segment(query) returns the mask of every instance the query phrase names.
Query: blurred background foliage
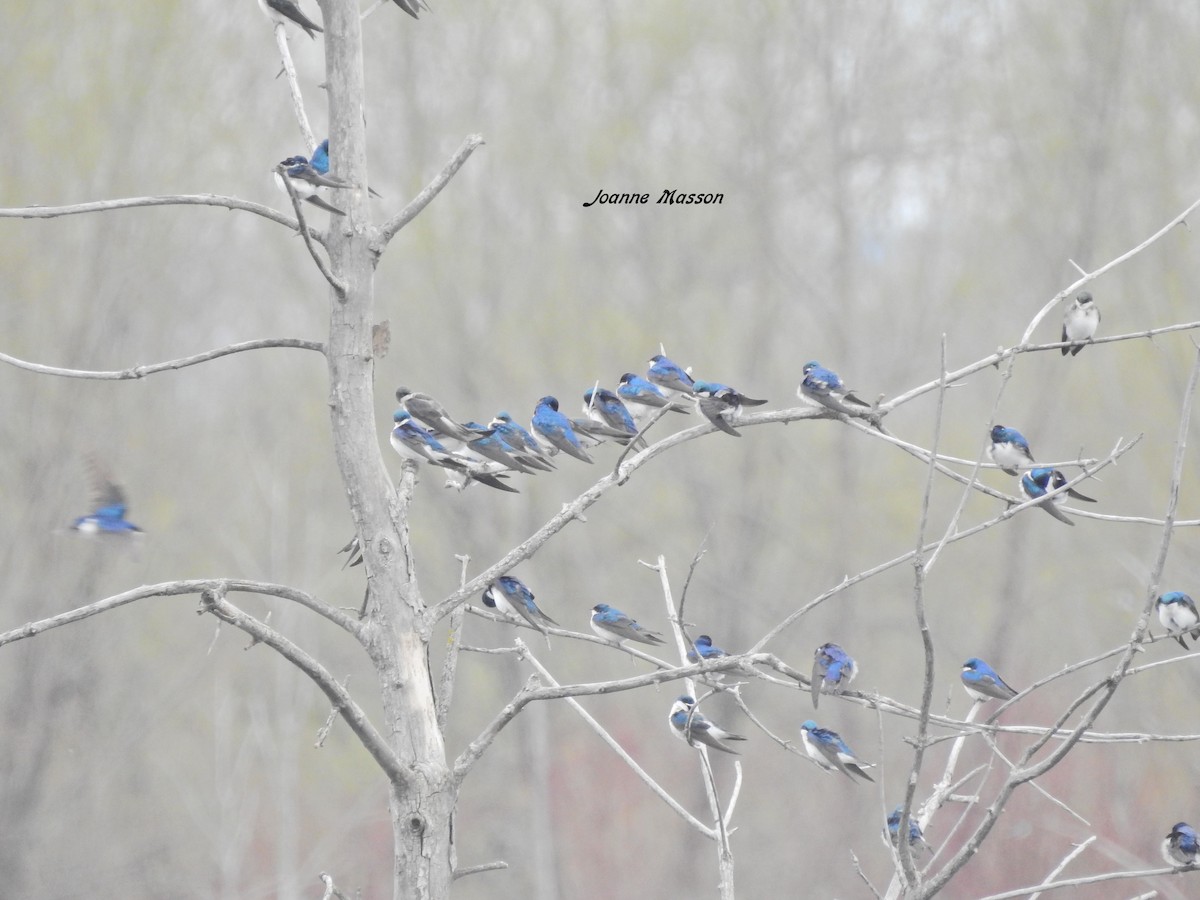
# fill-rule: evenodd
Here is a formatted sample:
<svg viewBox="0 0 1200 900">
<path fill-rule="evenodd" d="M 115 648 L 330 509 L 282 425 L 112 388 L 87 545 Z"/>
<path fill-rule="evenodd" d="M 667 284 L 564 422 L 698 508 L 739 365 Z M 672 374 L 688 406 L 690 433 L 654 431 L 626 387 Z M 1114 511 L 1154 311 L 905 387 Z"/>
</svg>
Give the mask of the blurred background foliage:
<svg viewBox="0 0 1200 900">
<path fill-rule="evenodd" d="M 943 334 L 952 368 L 1016 341 L 1033 313 L 1078 276 L 1135 245 L 1197 197 L 1200 9 L 1183 2 L 546 3 L 441 2 L 417 24 L 388 4 L 365 22 L 370 177 L 379 221 L 413 197 L 470 132 L 487 140 L 439 198 L 393 242 L 376 275 L 377 317 L 391 320 L 392 352 L 376 366 L 381 442 L 399 382 L 436 394 L 458 417 L 484 420 L 503 408 L 526 420 L 544 393 L 575 410 L 585 389 L 642 370 L 659 347 L 699 375 L 791 407 L 805 360 L 820 359 L 866 396 L 892 395 L 936 377 Z M 369 898 L 388 893 L 391 839 L 384 781 L 342 725 L 312 749 L 329 707 L 317 690 L 268 651 L 193 615 L 193 599 L 141 603 L 0 651 L 0 866 L 7 896 L 318 897 L 320 869 Z M 331 450 L 323 363 L 316 354 L 268 350 L 127 384 L 65 380 L 0 369 L 0 630 L 145 583 L 211 575 L 276 580 L 356 609 L 364 581 L 335 555 L 353 530 Z M 925 470 L 899 451 L 826 421 L 706 436 L 652 463 L 517 570 L 552 617 L 585 631 L 589 607 L 606 600 L 658 629 L 666 622 L 657 577 L 637 563 L 664 554 L 677 591 L 698 548 L 708 548 L 689 590 L 687 619 L 734 651 L 840 579 L 912 548 Z M 0 39 L 0 114 L 8 138 L 0 205 L 61 204 L 124 196 L 213 192 L 286 207 L 269 178 L 274 162 L 302 148 L 268 24 L 254 5 L 134 3 L 97 15 L 65 15 L 57 4 L 9 3 Z M 296 238 L 260 218 L 210 208 L 162 208 L 0 225 L 0 350 L 51 365 L 113 370 L 264 336 L 324 337 L 328 294 Z M 460 866 L 504 858 L 512 869 L 459 881 L 456 897 L 716 896 L 713 850 L 651 796 L 564 704 L 533 708 L 512 725 L 466 783 L 455 830 Z M 1158 528 L 1026 514 L 946 551 L 928 582 L 940 712 L 966 713 L 957 671 L 966 656 L 982 655 L 1018 687 L 1123 640 L 1141 607 Z M 828 699 L 817 717 L 880 767 L 884 794 L 824 774 L 764 738 L 722 697 L 704 710 L 727 727 L 752 734 L 734 845 L 743 896 L 866 896 L 849 854 L 882 886 L 892 865 L 879 837 L 885 809 L 901 799 L 912 727 L 861 709 Z M 1088 489 L 1106 514 L 1161 516 L 1191 342 L 1179 336 L 1021 358 L 996 419 L 1024 431 L 1041 460 L 1104 455 L 1121 436 L 1146 435 L 1138 448 Z M 1090 824 L 1085 825 L 1026 788 L 951 891 L 962 898 L 1029 883 L 1090 833 L 1101 838 L 1075 870 L 1151 865 L 1172 822 L 1196 817 L 1197 755 L 1191 744 L 1081 748 L 1042 782 Z M 592 468 L 566 460 L 555 474 L 520 479 L 521 494 L 444 491 L 439 475 L 423 471 L 411 519 L 422 588 L 431 602 L 455 587 L 462 553 L 474 573 L 520 541 L 610 466 L 617 451 L 602 447 Z M 802 669 L 819 643 L 838 640 L 861 660 L 859 687 L 919 703 L 922 660 L 906 566 L 842 593 L 783 634 L 771 649 Z M 1092 285 L 1107 335 L 1195 319 L 1196 238 L 1184 227 Z M 666 732 L 673 687 L 583 701 L 653 775 L 698 813 L 704 796 L 692 754 Z M 1196 667 L 1172 666 L 1128 682 L 1099 722 L 1106 730 L 1196 733 Z M 320 658 L 373 710 L 374 678 L 352 641 L 298 608 L 235 597 Z M 456 754 L 528 676 L 509 657 L 466 655 L 447 741 Z M 64 529 L 90 502 L 84 456 L 92 451 L 119 475 L 146 538 L 136 546 L 87 540 Z M 990 369 L 948 394 L 942 449 L 970 459 L 979 455 L 1000 377 Z M 545 658 L 560 680 L 603 680 L 644 670 L 616 652 L 557 639 Z M 807 695 L 751 684 L 744 695 L 767 724 L 792 739 L 809 711 Z M 663 191 L 723 192 L 722 206 L 581 207 L 599 191 Z M 322 42 L 289 32 L 314 129 L 325 133 Z M 1004 721 L 1043 724 L 1098 672 L 1088 669 L 1031 698 Z M 929 394 L 888 418 L 898 435 L 928 445 L 936 400 Z M 1194 534 L 1177 534 L 1164 586 L 1197 592 Z M 509 645 L 512 628 L 468 618 L 468 644 Z M 937 482 L 931 533 L 940 534 L 960 489 Z M 971 497 L 964 525 L 998 513 L 995 501 Z M 937 844 L 959 814 L 951 807 L 929 829 Z M 1180 510 L 1197 515 L 1190 464 Z M 1090 888 L 1089 897 L 1128 897 L 1128 885 Z M 920 797 L 938 769 L 945 747 L 933 752 Z M 1011 491 L 1016 483 L 992 470 L 983 479 Z M 1058 311 L 1036 333 L 1057 340 Z M 1179 652 L 1159 642 L 1147 660 Z"/>
</svg>

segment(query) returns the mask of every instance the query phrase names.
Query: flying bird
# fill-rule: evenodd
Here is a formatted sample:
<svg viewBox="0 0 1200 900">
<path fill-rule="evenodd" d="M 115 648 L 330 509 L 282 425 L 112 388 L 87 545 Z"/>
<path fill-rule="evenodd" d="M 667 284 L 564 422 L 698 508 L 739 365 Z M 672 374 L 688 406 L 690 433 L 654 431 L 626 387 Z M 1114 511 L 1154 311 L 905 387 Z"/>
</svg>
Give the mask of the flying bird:
<svg viewBox="0 0 1200 900">
<path fill-rule="evenodd" d="M 95 496 L 93 511 L 75 519 L 70 527 L 74 530 L 91 535 L 108 535 L 121 536 L 142 533 L 142 529 L 126 519 L 127 503 L 124 491 L 107 473 L 95 459 L 89 459 L 88 463 Z"/>
<path fill-rule="evenodd" d="M 814 708 L 818 707 L 821 691 L 839 693 L 847 687 L 859 673 L 857 663 L 837 643 L 825 643 L 814 651 L 814 661 L 811 678 L 811 691 Z"/>
<path fill-rule="evenodd" d="M 675 701 L 670 710 L 668 721 L 673 733 L 690 746 L 698 749 L 701 744 L 727 753 L 738 755 L 737 751 L 726 745 L 725 741 L 743 741 L 748 740 L 744 736 L 727 731 L 719 727 L 695 708 L 695 701 L 691 696 L 682 695 Z"/>
<path fill-rule="evenodd" d="M 1073 346 L 1063 346 L 1061 355 L 1066 356 L 1069 352 L 1073 357 L 1082 350 L 1086 343 L 1092 340 L 1100 324 L 1101 316 L 1089 292 L 1084 291 L 1076 295 L 1075 299 L 1064 315 L 1061 342 L 1072 342 Z"/>
</svg>

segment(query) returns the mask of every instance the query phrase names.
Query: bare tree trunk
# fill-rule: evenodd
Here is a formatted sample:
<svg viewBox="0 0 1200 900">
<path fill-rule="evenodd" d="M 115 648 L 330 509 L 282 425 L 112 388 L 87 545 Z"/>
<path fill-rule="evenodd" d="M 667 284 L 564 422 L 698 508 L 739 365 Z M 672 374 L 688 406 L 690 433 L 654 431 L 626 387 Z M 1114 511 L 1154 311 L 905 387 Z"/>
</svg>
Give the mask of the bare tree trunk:
<svg viewBox="0 0 1200 900">
<path fill-rule="evenodd" d="M 423 633 L 422 604 L 408 543 L 406 512 L 413 481 L 410 471 L 399 499 L 382 462 L 374 423 L 372 342 L 374 253 L 370 246 L 373 230 L 367 223 L 366 190 L 345 191 L 346 219 L 330 224 L 329 252 L 332 271 L 345 287 L 344 295 L 332 289 L 328 353 L 331 416 L 337 461 L 363 545 L 368 581 L 366 648 L 378 675 L 386 721 L 381 730 L 403 764 L 403 772 L 392 776 L 390 803 L 394 840 L 393 897 L 398 898 L 447 898 L 452 878 L 451 817 L 457 794 L 447 769 L 429 667 L 428 635 Z M 326 30 L 326 59 L 332 140 L 347 168 L 340 174 L 358 186 L 367 184 L 363 103 L 364 92 L 361 30 L 357 4 L 327 0 L 322 5 Z"/>
</svg>

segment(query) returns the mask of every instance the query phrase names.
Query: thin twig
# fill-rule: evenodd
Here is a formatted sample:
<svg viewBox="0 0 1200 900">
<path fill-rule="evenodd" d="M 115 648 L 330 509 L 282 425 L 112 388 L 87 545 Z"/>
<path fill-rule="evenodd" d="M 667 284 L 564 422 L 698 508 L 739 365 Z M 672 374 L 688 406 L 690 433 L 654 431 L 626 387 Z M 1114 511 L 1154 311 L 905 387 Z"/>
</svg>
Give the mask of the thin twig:
<svg viewBox="0 0 1200 900">
<path fill-rule="evenodd" d="M 308 350 L 324 354 L 325 343 L 291 338 L 279 338 L 245 341 L 190 356 L 157 363 L 143 364 L 120 370 L 97 371 L 62 368 L 23 360 L 0 352 L 0 362 L 22 369 L 52 376 L 97 380 L 134 380 L 165 371 L 173 371 L 237 353 L 253 350 L 276 348 Z"/>
<path fill-rule="evenodd" d="M 383 224 L 372 244 L 373 251 L 378 254 L 382 252 L 399 231 L 421 212 L 441 191 L 467 160 L 477 147 L 484 143 L 482 135 L 472 134 L 467 137 L 444 167 L 424 189 L 395 216 Z"/>
</svg>

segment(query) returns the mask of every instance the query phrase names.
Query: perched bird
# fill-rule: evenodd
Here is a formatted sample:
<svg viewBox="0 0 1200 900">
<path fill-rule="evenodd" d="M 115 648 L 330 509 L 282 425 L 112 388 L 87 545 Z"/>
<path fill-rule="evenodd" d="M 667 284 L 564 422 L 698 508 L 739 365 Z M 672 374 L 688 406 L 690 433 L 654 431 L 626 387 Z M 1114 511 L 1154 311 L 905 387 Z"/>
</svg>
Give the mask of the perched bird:
<svg viewBox="0 0 1200 900">
<path fill-rule="evenodd" d="M 675 401 L 655 385 L 633 373 L 624 373 L 621 377 L 616 393 L 625 404 L 637 422 L 641 422 L 659 408 L 667 407 L 676 412 L 686 414 L 690 411 Z"/>
<path fill-rule="evenodd" d="M 598 446 L 610 440 L 624 445 L 629 443 L 628 434 L 623 430 L 614 429 L 591 418 L 581 417 L 568 418 L 568 420 L 582 446 L 586 448 Z"/>
<path fill-rule="evenodd" d="M 422 7 L 428 11 L 429 9 L 428 5 L 420 0 L 394 0 L 397 6 L 415 19 L 419 18 L 418 13 Z"/>
<path fill-rule="evenodd" d="M 823 367 L 817 361 L 810 361 L 803 368 L 804 378 L 797 391 L 797 396 L 810 398 L 832 410 L 853 415 L 860 415 L 871 406 L 856 396 L 847 388 L 836 373 Z"/>
<path fill-rule="evenodd" d="M 299 7 L 295 0 L 259 0 L 259 5 L 262 10 L 273 22 L 282 24 L 286 21 L 290 21 L 302 28 L 314 40 L 316 35 L 324 30 L 305 16 Z"/>
<path fill-rule="evenodd" d="M 1061 348 L 1064 357 L 1069 353 L 1073 356 L 1077 355 L 1094 336 L 1098 328 L 1101 316 L 1089 292 L 1084 291 L 1076 295 L 1075 299 L 1064 315 L 1061 342 L 1072 342 L 1073 346 Z"/>
<path fill-rule="evenodd" d="M 1196 864 L 1200 849 L 1196 832 L 1188 823 L 1180 822 L 1174 825 L 1171 831 L 1166 837 L 1162 845 L 1162 855 L 1167 864 L 1172 866 L 1183 865 L 1188 866 Z"/>
<path fill-rule="evenodd" d="M 768 401 L 749 398 L 729 386 L 717 383 L 711 383 L 699 380 L 694 382 L 693 388 L 699 410 L 706 418 L 720 429 L 734 436 L 741 436 L 739 432 L 729 424 L 728 417 L 741 417 L 743 406 L 760 406 Z"/>
<path fill-rule="evenodd" d="M 695 701 L 691 696 L 682 695 L 674 703 L 671 708 L 668 721 L 673 733 L 691 747 L 699 749 L 700 744 L 738 756 L 737 751 L 726 745 L 723 741 L 741 741 L 748 740 L 744 736 L 725 731 L 695 709 Z"/>
<path fill-rule="evenodd" d="M 593 631 L 601 637 L 619 645 L 626 639 L 648 644 L 661 644 L 665 643 L 661 635 L 646 628 L 620 611 L 601 602 L 593 607 L 590 623 Z"/>
<path fill-rule="evenodd" d="M 287 194 L 288 190 L 285 178 L 299 198 L 331 213 L 344 216 L 345 212 L 324 200 L 318 193 L 321 187 L 344 188 L 351 186 L 346 183 L 316 171 L 305 156 L 292 156 L 279 163 L 274 172 L 274 179 L 280 190 Z"/>
<path fill-rule="evenodd" d="M 649 361 L 650 367 L 647 373 L 647 380 L 660 388 L 689 396 L 693 394 L 694 381 L 684 369 L 665 356 L 660 354 L 652 357 Z"/>
<path fill-rule="evenodd" d="M 467 442 L 460 453 L 482 461 L 491 460 L 508 469 L 532 475 L 532 469 L 520 461 L 515 455 L 515 449 L 491 429 L 474 422 L 466 422 L 463 426 L 478 435 L 475 439 Z"/>
<path fill-rule="evenodd" d="M 1061 511 L 1058 507 L 1065 502 L 1066 496 L 1089 502 L 1097 502 L 1093 499 L 1071 488 L 1052 497 L 1047 496 L 1053 491 L 1067 484 L 1068 480 L 1061 471 L 1045 467 L 1040 467 L 1028 471 L 1020 480 L 1021 493 L 1030 500 L 1044 498 L 1038 505 L 1058 520 L 1073 526 L 1074 522 Z"/>
<path fill-rule="evenodd" d="M 534 595 L 524 583 L 515 577 L 505 575 L 498 578 L 487 586 L 482 596 L 484 605 L 498 610 L 503 613 L 513 617 L 520 616 L 533 627 L 546 635 L 546 625 L 558 625 L 555 621 L 543 612 L 534 601 Z"/>
<path fill-rule="evenodd" d="M 810 719 L 801 724 L 801 736 L 807 753 L 818 765 L 829 771 L 840 771 L 852 779 L 855 774 L 871 782 L 875 781 L 865 770 L 866 764 L 861 762 L 836 732 L 818 727 L 814 721 Z"/>
<path fill-rule="evenodd" d="M 394 426 L 390 436 L 390 442 L 394 450 L 404 458 L 427 462 L 447 470 L 447 485 L 462 490 L 474 480 L 498 490 L 517 493 L 517 489 L 503 483 L 500 479 L 509 468 L 501 464 L 478 457 L 473 457 L 453 452 L 443 445 L 438 437 L 418 423 L 407 410 L 400 408 L 393 415 Z"/>
<path fill-rule="evenodd" d="M 539 467 L 531 461 L 535 458 L 546 471 L 556 468 L 547 452 L 531 433 L 519 424 L 505 411 L 501 411 L 489 424 L 510 446 L 516 449 L 519 458 L 528 465 Z"/>
<path fill-rule="evenodd" d="M 618 395 L 604 388 L 587 390 L 583 396 L 584 403 L 583 411 L 592 421 L 611 430 L 611 438 L 621 444 L 628 444 L 637 436 L 638 428 L 632 415 Z M 645 438 L 639 438 L 636 448 L 641 449 L 647 446 Z"/>
<path fill-rule="evenodd" d="M 70 527 L 82 533 L 92 535 L 113 535 L 120 536 L 141 533 L 142 529 L 126 520 L 127 504 L 124 492 L 120 486 L 113 481 L 95 460 L 89 460 L 89 466 L 95 494 L 95 508 L 93 512 L 75 519 Z"/>
<path fill-rule="evenodd" d="M 552 396 L 545 396 L 538 401 L 532 419 L 532 428 L 535 433 L 546 440 L 551 446 L 587 463 L 593 463 L 592 459 L 584 449 L 568 418 L 560 412 L 558 400 Z"/>
<path fill-rule="evenodd" d="M 888 816 L 886 822 L 887 837 L 893 845 L 897 845 L 899 836 L 900 824 L 903 809 L 902 805 L 898 805 Z M 919 845 L 931 853 L 933 849 L 925 840 L 915 816 L 910 815 L 908 826 L 908 842 L 911 847 Z"/>
<path fill-rule="evenodd" d="M 313 169 L 322 175 L 328 175 L 330 166 L 329 153 L 329 139 L 327 138 L 321 141 L 313 151 L 310 162 Z M 381 196 L 373 189 L 368 186 L 369 195 L 379 198 Z"/>
<path fill-rule="evenodd" d="M 858 673 L 857 663 L 837 643 L 825 643 L 814 651 L 814 661 L 811 678 L 811 690 L 814 708 L 818 707 L 819 697 L 823 689 L 828 692 L 840 692 L 851 683 Z"/>
<path fill-rule="evenodd" d="M 1160 622 L 1185 650 L 1189 649 L 1184 639 L 1184 635 L 1190 632 L 1193 642 L 1200 640 L 1200 614 L 1198 614 L 1196 604 L 1190 596 L 1182 592 L 1174 591 L 1161 595 L 1156 602 Z"/>
<path fill-rule="evenodd" d="M 702 661 L 720 658 L 728 655 L 724 650 L 713 645 L 709 635 L 700 635 L 695 640 L 692 648 L 687 651 L 686 658 L 691 663 L 697 663 Z"/>
<path fill-rule="evenodd" d="M 1019 468 L 1032 466 L 1035 462 L 1028 443 L 1022 434 L 1015 429 L 996 424 L 990 431 L 991 442 L 987 448 L 988 457 L 1005 472 L 1010 475 L 1017 476 Z"/>
<path fill-rule="evenodd" d="M 414 418 L 420 421 L 437 434 L 465 443 L 478 439 L 480 434 L 469 429 L 450 418 L 443 406 L 427 394 L 412 392 L 409 388 L 402 386 L 396 389 L 396 397 L 401 406 Z"/>
<path fill-rule="evenodd" d="M 389 439 L 392 447 L 401 457 L 431 463 L 435 465 L 444 465 L 452 459 L 452 454 L 437 438 L 434 434 L 422 426 L 402 407 L 393 413 L 393 428 Z"/>
<path fill-rule="evenodd" d="M 961 674 L 961 680 L 966 691 L 975 700 L 981 702 L 991 699 L 1008 700 L 1016 696 L 1018 692 L 1007 684 L 987 663 L 980 659 L 972 657 L 964 662 Z"/>
</svg>

